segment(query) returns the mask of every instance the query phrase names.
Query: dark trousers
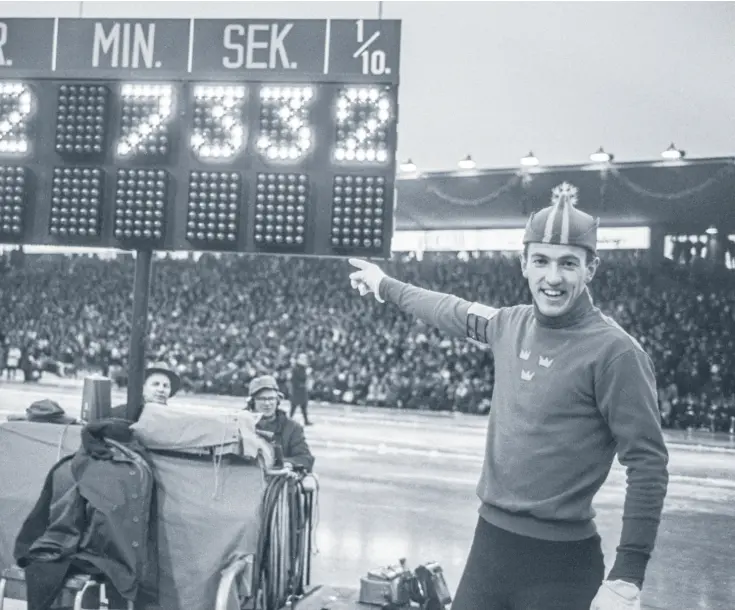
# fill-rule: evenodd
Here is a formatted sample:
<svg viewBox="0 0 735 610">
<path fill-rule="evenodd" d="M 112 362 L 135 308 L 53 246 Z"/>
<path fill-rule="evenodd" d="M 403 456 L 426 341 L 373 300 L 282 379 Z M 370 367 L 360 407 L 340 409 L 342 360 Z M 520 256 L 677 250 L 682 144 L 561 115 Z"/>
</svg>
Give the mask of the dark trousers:
<svg viewBox="0 0 735 610">
<path fill-rule="evenodd" d="M 307 424 L 309 423 L 308 412 L 307 410 L 308 406 L 308 400 L 302 400 L 304 401 L 294 402 L 291 403 L 290 416 L 293 420 L 294 415 L 296 412 L 297 408 L 301 407 L 300 408 L 304 419 L 304 423 Z"/>
<path fill-rule="evenodd" d="M 581 541 L 565 542 L 546 541 L 518 535 L 496 527 L 479 518 L 469 556 L 452 605 L 452 610 L 588 610 L 604 577 L 604 559 L 599 535 Z"/>
</svg>

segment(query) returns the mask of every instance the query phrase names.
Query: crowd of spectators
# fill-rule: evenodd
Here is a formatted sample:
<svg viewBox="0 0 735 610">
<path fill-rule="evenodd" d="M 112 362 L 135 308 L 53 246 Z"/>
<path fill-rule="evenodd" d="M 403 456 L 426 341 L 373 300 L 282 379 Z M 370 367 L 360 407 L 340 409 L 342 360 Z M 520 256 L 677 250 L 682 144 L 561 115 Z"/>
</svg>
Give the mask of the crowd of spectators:
<svg viewBox="0 0 735 610">
<path fill-rule="evenodd" d="M 196 259 L 156 259 L 150 293 L 147 353 L 151 359 L 166 361 L 180 371 L 185 389 L 191 392 L 243 395 L 250 379 L 257 374 L 274 371 L 287 391 L 286 380 L 296 354 L 306 352 L 312 371 L 311 399 L 416 409 L 451 410 L 480 414 L 488 412 L 493 385 L 492 354 L 465 341 L 452 339 L 391 307 L 357 295 L 348 285 L 349 266 L 344 260 L 206 254 Z M 639 340 L 655 362 L 664 425 L 734 432 L 735 415 L 735 283 L 732 272 L 686 267 L 670 263 L 651 268 L 646 252 L 608 252 L 590 289 L 596 304 Z M 107 260 L 81 255 L 25 255 L 20 263 L 0 265 L 0 370 L 5 362 L 5 376 L 14 376 L 13 362 L 30 383 L 42 374 L 72 375 L 79 371 L 103 372 L 123 384 L 131 324 L 134 260 L 129 254 Z M 530 294 L 520 272 L 517 255 L 428 253 L 420 261 L 414 255 L 398 255 L 382 265 L 387 273 L 401 280 L 496 306 L 530 301 Z"/>
</svg>

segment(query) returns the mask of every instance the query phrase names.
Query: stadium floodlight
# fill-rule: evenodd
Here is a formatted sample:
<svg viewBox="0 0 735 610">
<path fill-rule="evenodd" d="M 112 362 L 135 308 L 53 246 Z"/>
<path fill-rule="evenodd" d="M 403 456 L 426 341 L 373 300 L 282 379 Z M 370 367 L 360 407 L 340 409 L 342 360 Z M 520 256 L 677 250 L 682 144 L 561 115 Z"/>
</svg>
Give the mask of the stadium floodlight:
<svg viewBox="0 0 735 610">
<path fill-rule="evenodd" d="M 531 167 L 539 165 L 539 161 L 531 150 L 527 155 L 520 160 L 521 165 L 525 167 Z"/>
<path fill-rule="evenodd" d="M 604 151 L 603 147 L 600 147 L 598 150 L 590 155 L 590 159 L 594 162 L 598 163 L 602 163 L 611 162 L 614 158 L 614 156 Z"/>
<path fill-rule="evenodd" d="M 470 155 L 467 155 L 466 157 L 459 161 L 458 165 L 461 169 L 466 170 L 470 170 L 475 169 L 476 165 L 475 161 L 474 161 Z"/>
<path fill-rule="evenodd" d="M 672 142 L 666 150 L 661 153 L 661 155 L 664 159 L 671 160 L 677 160 L 683 158 L 685 155 L 685 151 L 677 149 L 673 142 Z"/>
</svg>

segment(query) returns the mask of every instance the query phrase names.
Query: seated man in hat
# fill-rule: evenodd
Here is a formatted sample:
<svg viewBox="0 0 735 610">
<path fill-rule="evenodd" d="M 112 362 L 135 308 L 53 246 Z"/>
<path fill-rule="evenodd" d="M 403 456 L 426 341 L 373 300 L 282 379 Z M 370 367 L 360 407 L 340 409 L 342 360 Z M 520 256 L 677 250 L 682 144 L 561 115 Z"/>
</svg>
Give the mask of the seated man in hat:
<svg viewBox="0 0 735 610">
<path fill-rule="evenodd" d="M 128 413 L 126 404 L 112 408 L 110 417 L 121 421 L 112 422 L 108 420 L 89 424 L 86 429 L 93 435 L 103 436 L 109 431 L 129 429 L 136 433 L 138 439 L 148 450 L 211 458 L 216 465 L 219 459 L 225 456 L 253 459 L 261 457 L 268 466 L 273 462 L 273 452 L 270 444 L 256 433 L 256 417 L 250 413 L 238 413 L 235 418 L 229 409 L 201 407 L 205 405 L 168 405 L 168 401 L 180 388 L 180 377 L 164 363 L 156 363 L 146 368 L 142 395 L 142 404 L 131 417 Z"/>
<path fill-rule="evenodd" d="M 122 419 L 130 419 L 134 421 L 138 420 L 145 404 L 150 403 L 154 403 L 166 405 L 169 399 L 177 393 L 181 386 L 181 382 L 178 374 L 164 363 L 154 363 L 146 368 L 145 373 L 143 389 L 143 404 L 140 405 L 136 413 L 131 418 L 127 413 L 127 408 L 126 404 L 116 406 L 111 409 L 110 417 Z"/>
<path fill-rule="evenodd" d="M 250 383 L 247 401 L 248 408 L 252 409 L 261 416 L 256 426 L 258 430 L 272 434 L 272 442 L 280 444 L 283 450 L 284 462 L 287 467 L 299 466 L 311 472 L 315 459 L 312 454 L 305 438 L 303 427 L 298 423 L 288 417 L 286 413 L 279 409 L 283 396 L 278 387 L 277 381 L 270 375 L 263 375 L 253 379 Z"/>
</svg>

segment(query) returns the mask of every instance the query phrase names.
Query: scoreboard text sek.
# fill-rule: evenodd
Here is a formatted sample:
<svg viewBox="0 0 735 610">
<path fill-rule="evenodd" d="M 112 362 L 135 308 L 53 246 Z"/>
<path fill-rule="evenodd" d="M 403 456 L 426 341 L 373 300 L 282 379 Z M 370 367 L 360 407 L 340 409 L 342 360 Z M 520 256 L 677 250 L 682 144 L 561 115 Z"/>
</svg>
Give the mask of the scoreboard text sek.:
<svg viewBox="0 0 735 610">
<path fill-rule="evenodd" d="M 177 20 L 7 19 L 0 21 L 0 243 L 93 246 L 132 249 L 229 251 L 342 256 L 346 255 L 389 256 L 395 198 L 400 22 L 389 20 Z"/>
</svg>

